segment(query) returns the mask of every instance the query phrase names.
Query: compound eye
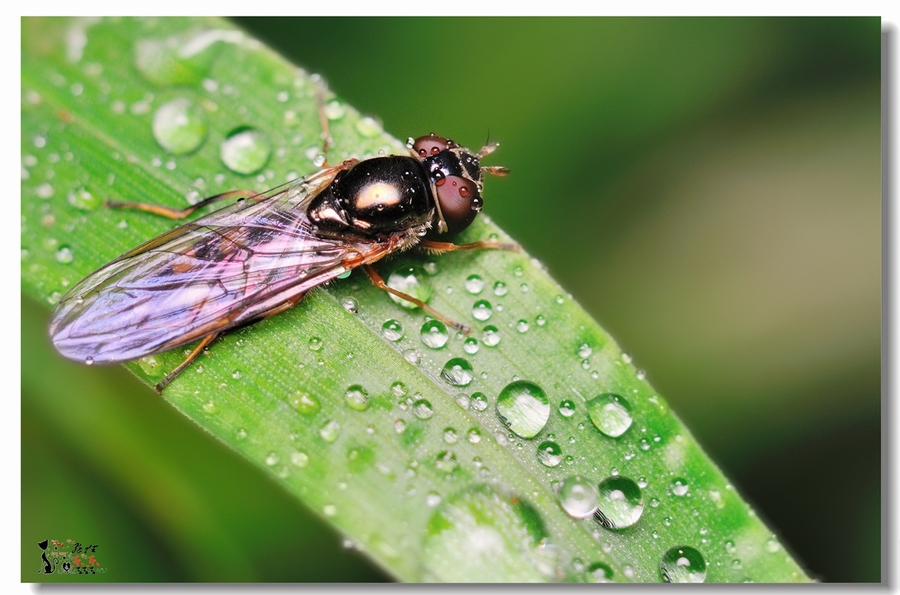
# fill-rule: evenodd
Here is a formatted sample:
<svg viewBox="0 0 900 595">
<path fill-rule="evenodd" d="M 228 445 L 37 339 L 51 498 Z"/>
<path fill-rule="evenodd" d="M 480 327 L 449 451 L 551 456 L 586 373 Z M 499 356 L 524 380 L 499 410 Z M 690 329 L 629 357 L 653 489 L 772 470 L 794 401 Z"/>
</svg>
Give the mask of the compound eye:
<svg viewBox="0 0 900 595">
<path fill-rule="evenodd" d="M 482 201 L 475 183 L 462 177 L 450 175 L 435 184 L 437 199 L 440 206 L 441 212 L 448 227 L 447 233 L 452 234 L 459 233 L 469 226 L 481 209 Z"/>
<path fill-rule="evenodd" d="M 424 159 L 430 156 L 436 155 L 442 151 L 452 147 L 453 145 L 452 141 L 432 134 L 419 137 L 413 141 L 412 147 L 420 159 Z"/>
</svg>

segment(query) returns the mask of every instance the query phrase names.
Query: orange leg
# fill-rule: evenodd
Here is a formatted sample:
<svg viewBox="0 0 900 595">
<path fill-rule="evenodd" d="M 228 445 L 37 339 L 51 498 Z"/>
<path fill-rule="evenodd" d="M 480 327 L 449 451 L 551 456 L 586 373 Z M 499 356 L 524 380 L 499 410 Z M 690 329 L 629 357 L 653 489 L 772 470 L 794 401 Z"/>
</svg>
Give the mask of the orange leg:
<svg viewBox="0 0 900 595">
<path fill-rule="evenodd" d="M 515 251 L 517 252 L 521 250 L 519 244 L 513 243 L 501 242 L 493 240 L 481 241 L 465 244 L 454 244 L 450 242 L 443 242 L 424 240 L 419 242 L 418 246 L 438 253 L 462 250 L 485 249 L 495 249 Z"/>
<path fill-rule="evenodd" d="M 213 333 L 203 338 L 194 350 L 188 355 L 186 359 L 162 379 L 154 388 L 156 392 L 161 394 L 164 389 L 188 366 L 201 354 L 204 349 L 218 337 L 219 333 Z"/>
<path fill-rule="evenodd" d="M 463 324 L 454 321 L 448 318 L 426 304 L 422 301 L 410 295 L 390 287 L 385 282 L 378 272 L 370 265 L 366 264 L 363 267 L 373 284 L 377 287 L 414 304 L 430 315 L 450 326 L 466 334 L 471 333 L 471 328 Z"/>
<path fill-rule="evenodd" d="M 110 208 L 138 210 L 150 213 L 173 219 L 180 219 L 185 218 L 193 213 L 197 210 L 219 201 L 231 199 L 239 198 L 251 199 L 264 196 L 256 192 L 248 190 L 234 190 L 209 197 L 183 209 L 146 203 L 106 200 L 104 205 Z"/>
</svg>

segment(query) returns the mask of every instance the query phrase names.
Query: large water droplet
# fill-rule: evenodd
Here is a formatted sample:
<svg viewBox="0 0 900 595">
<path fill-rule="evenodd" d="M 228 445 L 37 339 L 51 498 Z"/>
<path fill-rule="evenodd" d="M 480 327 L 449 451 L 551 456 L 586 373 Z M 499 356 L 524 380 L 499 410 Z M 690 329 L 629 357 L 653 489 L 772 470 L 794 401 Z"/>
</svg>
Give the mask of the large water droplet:
<svg viewBox="0 0 900 595">
<path fill-rule="evenodd" d="M 271 153 L 270 143 L 261 131 L 247 127 L 240 127 L 230 133 L 220 146 L 220 156 L 224 164 L 231 170 L 237 173 L 247 175 L 260 171 L 268 161 Z"/>
<path fill-rule="evenodd" d="M 386 281 L 388 286 L 425 302 L 431 298 L 433 291 L 432 283 L 429 276 L 421 266 L 414 264 L 407 264 L 399 267 L 390 273 Z M 407 309 L 413 309 L 418 308 L 415 304 L 389 293 L 394 302 Z"/>
<path fill-rule="evenodd" d="M 555 467 L 560 463 L 562 458 L 560 445 L 553 441 L 545 441 L 538 446 L 537 453 L 539 461 L 544 465 L 548 467 Z"/>
<path fill-rule="evenodd" d="M 550 409 L 549 400 L 542 388 L 531 382 L 520 380 L 509 384 L 501 390 L 497 400 L 497 411 L 503 423 L 519 436 L 523 438 L 531 438 L 537 435 L 543 428 L 549 419 Z"/>
<path fill-rule="evenodd" d="M 549 537 L 539 513 L 522 498 L 502 495 L 490 487 L 481 485 L 460 492 L 443 501 L 435 510 L 428 523 L 422 551 L 426 580 L 441 582 L 543 582 L 555 578 L 558 560 L 558 550 L 549 543 Z"/>
<path fill-rule="evenodd" d="M 442 322 L 438 320 L 430 320 L 423 324 L 421 331 L 421 340 L 427 346 L 432 349 L 440 349 L 444 347 L 448 341 L 449 337 L 447 326 Z"/>
<path fill-rule="evenodd" d="M 623 476 L 613 476 L 602 481 L 599 485 L 599 503 L 594 517 L 600 524 L 609 529 L 620 529 L 632 526 L 640 519 L 644 508 L 641 490 L 633 480 Z"/>
<path fill-rule="evenodd" d="M 678 546 L 670 549 L 663 555 L 660 566 L 662 577 L 665 582 L 674 583 L 701 583 L 705 581 L 706 573 L 706 562 L 702 554 L 697 550 L 689 546 Z"/>
<path fill-rule="evenodd" d="M 560 486 L 558 494 L 561 506 L 565 512 L 574 518 L 581 519 L 592 515 L 597 508 L 599 496 L 597 487 L 591 482 L 578 475 L 566 478 Z"/>
<path fill-rule="evenodd" d="M 473 306 L 472 314 L 475 319 L 481 321 L 487 321 L 491 316 L 493 311 L 490 302 L 483 300 L 477 300 Z"/>
<path fill-rule="evenodd" d="M 469 385 L 472 381 L 474 376 L 472 365 L 468 361 L 463 358 L 453 358 L 445 364 L 441 372 L 441 377 L 451 385 L 460 387 Z"/>
<path fill-rule="evenodd" d="M 367 409 L 369 404 L 369 397 L 367 392 L 359 385 L 352 385 L 345 391 L 345 402 L 347 406 L 356 411 L 363 411 Z"/>
<path fill-rule="evenodd" d="M 154 115 L 152 128 L 155 139 L 163 149 L 175 155 L 181 155 L 191 153 L 200 147 L 207 135 L 207 127 L 204 115 L 201 109 L 186 98 L 177 98 L 161 106 Z"/>
<path fill-rule="evenodd" d="M 622 435 L 631 425 L 633 421 L 630 412 L 630 406 L 624 398 L 612 393 L 604 393 L 587 402 L 588 413 L 595 427 L 607 436 L 615 438 Z"/>
<path fill-rule="evenodd" d="M 399 341 L 403 336 L 403 328 L 401 323 L 393 318 L 385 322 L 382 326 L 382 335 L 388 340 L 394 342 Z"/>
</svg>

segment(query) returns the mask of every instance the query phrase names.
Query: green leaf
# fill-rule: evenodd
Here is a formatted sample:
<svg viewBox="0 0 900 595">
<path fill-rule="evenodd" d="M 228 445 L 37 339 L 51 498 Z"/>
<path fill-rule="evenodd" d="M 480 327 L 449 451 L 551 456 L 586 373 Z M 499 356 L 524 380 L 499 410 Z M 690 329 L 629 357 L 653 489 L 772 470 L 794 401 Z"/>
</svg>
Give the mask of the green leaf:
<svg viewBox="0 0 900 595">
<path fill-rule="evenodd" d="M 431 292 L 430 306 L 474 328 L 469 337 L 435 326 L 420 310 L 401 307 L 359 273 L 313 292 L 292 310 L 222 337 L 165 390 L 163 397 L 190 419 L 262 469 L 398 579 L 409 581 L 639 581 L 684 580 L 780 582 L 809 580 L 772 533 L 754 514 L 615 342 L 526 253 L 483 251 L 429 256 L 413 251 L 377 265 L 383 275 L 410 272 Z M 263 190 L 314 170 L 322 134 L 315 103 L 316 81 L 228 23 L 213 19 L 27 20 L 23 20 L 22 181 L 22 288 L 26 295 L 50 306 L 83 276 L 141 242 L 172 227 L 172 222 L 142 213 L 102 209 L 103 198 L 178 205 L 235 188 Z M 334 142 L 329 161 L 405 152 L 404 146 L 337 98 L 325 106 Z M 129 363 L 129 369 L 151 387 L 185 357 L 181 349 Z M 458 241 L 508 237 L 484 215 Z"/>
</svg>

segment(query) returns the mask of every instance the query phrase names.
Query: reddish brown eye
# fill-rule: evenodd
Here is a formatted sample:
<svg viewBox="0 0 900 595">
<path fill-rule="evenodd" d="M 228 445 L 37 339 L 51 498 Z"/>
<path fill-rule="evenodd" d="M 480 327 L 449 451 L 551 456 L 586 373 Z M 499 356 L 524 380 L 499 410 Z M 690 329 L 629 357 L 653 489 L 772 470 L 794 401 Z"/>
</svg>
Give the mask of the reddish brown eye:
<svg viewBox="0 0 900 595">
<path fill-rule="evenodd" d="M 478 195 L 478 191 L 473 182 L 464 178 L 456 176 L 447 176 L 450 184 L 436 184 L 436 197 L 439 203 L 442 215 L 448 227 L 447 234 L 455 234 L 465 229 L 474 219 L 480 209 L 481 200 Z"/>
<path fill-rule="evenodd" d="M 413 141 L 412 147 L 418 156 L 423 159 L 431 155 L 436 155 L 444 150 L 452 147 L 455 143 L 447 139 L 432 134 L 419 137 Z"/>
</svg>

